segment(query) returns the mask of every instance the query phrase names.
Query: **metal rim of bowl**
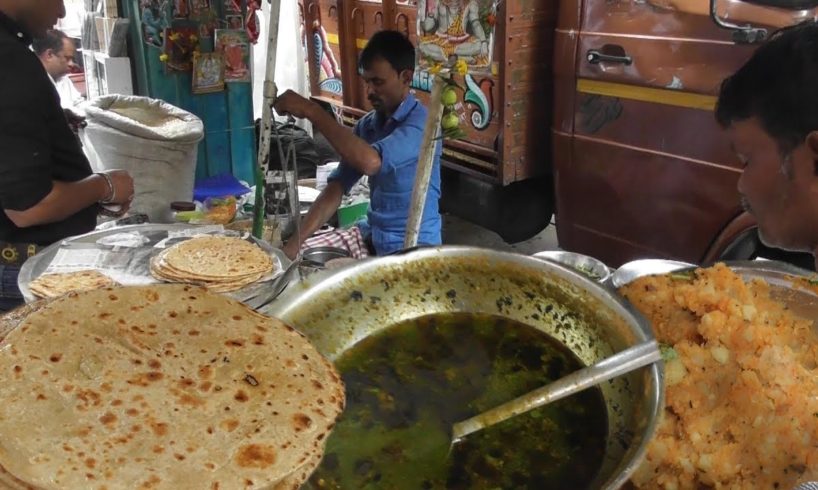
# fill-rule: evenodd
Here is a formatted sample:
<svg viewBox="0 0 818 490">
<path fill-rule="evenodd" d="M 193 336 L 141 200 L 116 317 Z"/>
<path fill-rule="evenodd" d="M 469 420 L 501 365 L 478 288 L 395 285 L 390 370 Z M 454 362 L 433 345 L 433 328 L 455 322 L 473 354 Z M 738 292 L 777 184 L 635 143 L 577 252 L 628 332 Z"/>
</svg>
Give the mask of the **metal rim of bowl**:
<svg viewBox="0 0 818 490">
<path fill-rule="evenodd" d="M 609 280 L 612 274 L 612 269 L 600 260 L 590 256 L 573 252 L 556 250 L 538 252 L 530 256 L 542 260 L 546 260 L 569 268 L 587 276 L 591 279 L 601 284 Z M 599 277 L 591 277 L 582 270 L 578 269 L 573 261 L 564 260 L 565 257 L 572 257 L 592 264 L 592 268 L 593 272 L 598 273 Z"/>
</svg>

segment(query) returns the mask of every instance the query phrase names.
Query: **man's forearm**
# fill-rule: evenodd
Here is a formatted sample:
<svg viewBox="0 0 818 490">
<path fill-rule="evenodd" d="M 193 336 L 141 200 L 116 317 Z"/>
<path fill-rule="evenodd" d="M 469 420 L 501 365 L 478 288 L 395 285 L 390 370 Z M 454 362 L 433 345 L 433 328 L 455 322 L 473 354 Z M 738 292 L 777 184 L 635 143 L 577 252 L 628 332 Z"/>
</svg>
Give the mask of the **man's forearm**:
<svg viewBox="0 0 818 490">
<path fill-rule="evenodd" d="M 6 209 L 5 213 L 17 227 L 24 228 L 52 223 L 61 221 L 98 202 L 106 197 L 109 191 L 107 184 L 103 177 L 95 174 L 77 182 L 68 182 L 54 181 L 51 192 L 39 202 L 27 210 L 19 211 Z"/>
<path fill-rule="evenodd" d="M 367 142 L 353 134 L 351 130 L 337 123 L 333 117 L 318 105 L 314 104 L 308 118 L 312 123 L 326 138 L 341 157 L 344 162 L 365 175 L 374 175 L 380 170 L 381 164 L 380 154 Z"/>
<path fill-rule="evenodd" d="M 337 182 L 330 182 L 312 205 L 301 225 L 299 243 L 303 243 L 309 237 L 330 220 L 330 219 L 337 211 L 340 206 L 343 195 L 343 188 L 341 184 Z"/>
</svg>

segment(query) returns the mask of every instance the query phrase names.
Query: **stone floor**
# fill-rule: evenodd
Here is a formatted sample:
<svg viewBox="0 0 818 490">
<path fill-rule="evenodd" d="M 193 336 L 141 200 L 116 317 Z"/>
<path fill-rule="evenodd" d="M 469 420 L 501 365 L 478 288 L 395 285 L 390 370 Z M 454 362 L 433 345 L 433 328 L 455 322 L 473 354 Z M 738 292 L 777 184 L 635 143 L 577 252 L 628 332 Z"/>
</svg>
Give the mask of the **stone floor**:
<svg viewBox="0 0 818 490">
<path fill-rule="evenodd" d="M 558 249 L 558 244 L 555 227 L 553 223 L 533 238 L 522 242 L 511 244 L 505 242 L 500 236 L 493 232 L 452 215 L 443 215 L 443 244 L 468 245 L 485 247 L 497 250 L 510 251 L 528 255 L 541 251 Z"/>
</svg>

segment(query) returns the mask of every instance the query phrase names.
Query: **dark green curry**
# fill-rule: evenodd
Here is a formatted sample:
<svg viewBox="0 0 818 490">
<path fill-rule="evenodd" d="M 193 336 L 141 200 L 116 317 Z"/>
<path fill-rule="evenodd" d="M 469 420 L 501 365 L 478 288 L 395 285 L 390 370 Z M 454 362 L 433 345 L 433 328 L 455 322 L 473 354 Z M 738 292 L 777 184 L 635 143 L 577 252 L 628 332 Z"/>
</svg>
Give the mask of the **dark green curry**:
<svg viewBox="0 0 818 490">
<path fill-rule="evenodd" d="M 512 399 L 581 368 L 581 362 L 561 344 L 532 327 L 498 317 L 463 314 L 431 315 L 395 326 L 357 344 L 336 362 L 346 384 L 347 407 L 328 441 L 325 458 L 305 488 L 358 490 L 363 489 L 584 489 L 595 476 L 602 462 L 607 431 L 606 408 L 598 387 L 554 403 L 467 437 L 448 453 L 452 424 Z"/>
</svg>

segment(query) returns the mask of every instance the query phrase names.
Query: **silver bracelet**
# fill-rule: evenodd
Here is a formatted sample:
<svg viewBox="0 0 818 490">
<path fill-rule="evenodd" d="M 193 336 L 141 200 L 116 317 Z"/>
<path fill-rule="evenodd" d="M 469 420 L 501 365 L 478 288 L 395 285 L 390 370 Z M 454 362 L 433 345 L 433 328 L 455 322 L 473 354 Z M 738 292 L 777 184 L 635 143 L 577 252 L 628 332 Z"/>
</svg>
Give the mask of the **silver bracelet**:
<svg viewBox="0 0 818 490">
<path fill-rule="evenodd" d="M 98 201 L 103 204 L 107 204 L 112 202 L 115 197 L 115 191 L 112 180 L 108 174 L 103 172 L 96 173 L 96 175 L 102 176 L 106 182 L 109 190 L 108 197 Z"/>
</svg>

